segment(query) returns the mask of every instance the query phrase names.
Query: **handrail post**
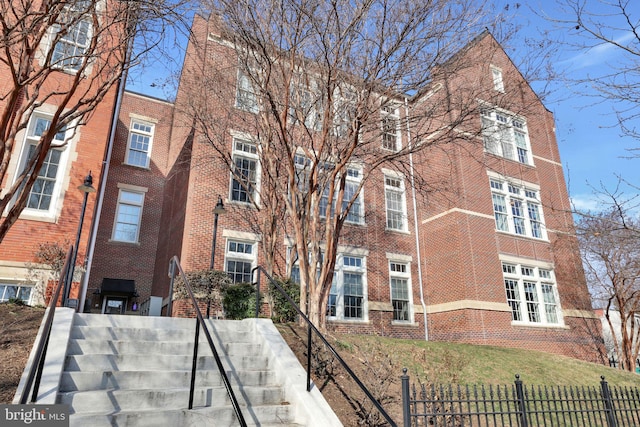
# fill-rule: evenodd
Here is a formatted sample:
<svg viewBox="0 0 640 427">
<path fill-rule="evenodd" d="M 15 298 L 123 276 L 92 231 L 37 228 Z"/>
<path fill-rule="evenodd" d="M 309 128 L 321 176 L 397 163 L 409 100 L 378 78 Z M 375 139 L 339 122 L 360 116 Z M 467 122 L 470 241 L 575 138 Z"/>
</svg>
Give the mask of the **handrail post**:
<svg viewBox="0 0 640 427">
<path fill-rule="evenodd" d="M 520 427 L 528 427 L 525 398 L 524 397 L 523 384 L 520 378 L 519 374 L 516 374 L 515 386 L 516 390 L 516 395 L 519 407 L 520 423 Z"/>
<path fill-rule="evenodd" d="M 403 423 L 404 427 L 411 427 L 411 420 L 410 397 L 409 377 L 407 374 L 407 368 L 403 368 L 403 374 L 401 377 L 402 399 L 403 411 Z"/>
<path fill-rule="evenodd" d="M 195 384 L 197 363 L 198 351 L 199 336 L 200 326 L 200 322 L 196 319 L 196 325 L 194 345 L 193 355 L 191 376 L 190 385 L 189 400 L 189 404 L 188 408 L 191 409 L 193 408 L 193 403 Z"/>
<path fill-rule="evenodd" d="M 311 362 L 312 356 L 311 358 L 312 350 L 312 329 L 309 324 L 307 332 L 307 379 L 306 388 L 308 393 L 311 389 Z"/>
<path fill-rule="evenodd" d="M 614 411 L 610 390 L 604 376 L 601 376 L 601 386 L 602 396 L 605 404 L 607 425 L 609 427 L 617 427 L 617 423 Z"/>
<path fill-rule="evenodd" d="M 256 267 L 257 271 L 256 294 L 256 296 L 255 318 L 259 318 L 260 294 L 261 271 L 261 270 L 257 268 Z"/>
<path fill-rule="evenodd" d="M 174 258 L 173 257 L 170 261 L 169 268 L 169 275 L 170 279 L 169 294 L 168 296 L 169 300 L 167 306 L 167 317 L 172 317 L 172 303 L 174 287 L 175 277 L 175 269 L 176 271 Z"/>
</svg>

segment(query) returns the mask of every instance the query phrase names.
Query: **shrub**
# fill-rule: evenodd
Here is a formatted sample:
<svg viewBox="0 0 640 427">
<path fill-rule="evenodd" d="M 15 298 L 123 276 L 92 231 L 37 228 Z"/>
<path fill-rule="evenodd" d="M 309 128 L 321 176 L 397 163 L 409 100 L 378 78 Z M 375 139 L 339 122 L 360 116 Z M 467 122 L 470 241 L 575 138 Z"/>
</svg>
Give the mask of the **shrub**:
<svg viewBox="0 0 640 427">
<path fill-rule="evenodd" d="M 223 294 L 223 298 L 222 300 L 226 319 L 241 319 L 254 317 L 256 304 L 255 291 L 255 286 L 250 283 L 240 283 L 236 284 L 228 284 L 224 286 L 222 290 Z"/>
<path fill-rule="evenodd" d="M 272 313 L 271 317 L 274 322 L 279 323 L 292 322 L 297 320 L 297 313 L 286 298 L 276 288 L 273 283 L 269 282 L 269 296 L 272 303 Z M 276 279 L 278 284 L 288 295 L 295 303 L 299 305 L 300 293 L 300 285 L 289 278 L 285 279 Z"/>
<path fill-rule="evenodd" d="M 226 272 L 214 270 L 202 270 L 185 273 L 196 299 L 206 299 L 211 290 L 211 299 L 214 304 L 221 302 L 223 288 L 231 284 L 231 280 L 229 276 Z M 177 276 L 174 285 L 173 300 L 188 299 L 188 295 L 181 276 Z"/>
</svg>

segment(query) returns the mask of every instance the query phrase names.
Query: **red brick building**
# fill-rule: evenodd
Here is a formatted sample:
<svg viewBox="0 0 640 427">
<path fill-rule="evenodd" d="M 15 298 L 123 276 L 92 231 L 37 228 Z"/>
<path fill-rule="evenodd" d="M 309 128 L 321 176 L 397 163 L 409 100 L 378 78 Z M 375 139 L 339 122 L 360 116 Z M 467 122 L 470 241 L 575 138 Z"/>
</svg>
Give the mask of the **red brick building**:
<svg viewBox="0 0 640 427">
<path fill-rule="evenodd" d="M 555 136 L 553 115 L 547 110 L 492 36 L 485 32 L 457 55 L 468 66 L 431 83 L 421 94 L 394 100 L 395 108 L 380 111 L 381 120 L 396 124 L 391 139 L 381 136 L 382 149 L 398 150 L 417 139 L 427 141 L 439 124 L 419 120 L 424 110 L 464 99 L 467 111 L 451 110 L 451 142 L 408 155 L 402 172 L 381 166 L 370 172 L 341 236 L 328 305 L 328 327 L 337 331 L 537 349 L 597 361 L 601 334 L 598 319 L 594 316 L 575 239 L 567 191 Z M 229 171 L 245 168 L 252 185 L 260 185 L 259 154 L 250 124 L 255 111 L 249 103 L 252 94 L 238 68 L 234 49 L 204 20 L 196 17 L 192 36 L 206 46 L 206 56 L 190 42 L 175 105 L 128 92 L 123 99 L 98 231 L 94 263 L 89 282 L 92 309 L 108 311 L 107 297 L 111 285 L 122 290 L 123 311 L 152 296 L 167 299 L 169 290 L 167 270 L 170 257 L 177 254 L 185 271 L 208 269 L 212 250 L 215 204 L 221 194 L 227 213 L 219 217 L 215 269 L 227 271 L 237 282 L 251 280 L 250 269 L 265 262 L 260 243 L 264 237 L 252 225 L 260 215 L 246 200 L 247 191 Z M 189 109 L 206 87 L 204 70 L 215 70 L 221 83 L 216 97 L 206 98 L 211 110 L 221 112 L 211 119 L 226 150 L 226 157 L 205 140 Z M 282 274 L 292 238 L 281 228 L 276 234 L 276 272 Z M 350 169 L 350 179 L 356 184 L 369 166 L 364 162 Z M 434 177 L 429 191 L 415 183 L 413 174 Z M 138 299 L 131 292 L 134 281 Z"/>
<path fill-rule="evenodd" d="M 58 126 L 51 147 L 29 194 L 26 207 L 0 244 L 0 303 L 16 297 L 30 304 L 43 304 L 46 285 L 53 276 L 50 265 L 39 263 L 36 255 L 42 243 L 62 247 L 64 252 L 75 242 L 79 227 L 84 196 L 78 189 L 90 171 L 95 189 L 100 187 L 103 176 L 103 161 L 110 139 L 110 130 L 120 84 L 118 80 L 111 80 L 122 67 L 115 58 L 127 49 L 106 36 L 106 30 L 118 31 L 123 22 L 117 21 L 119 8 L 112 8 L 108 17 L 103 14 L 102 6 L 86 2 L 68 3 L 58 12 L 53 11 L 44 24 L 37 20 L 42 18 L 37 2 L 21 5 L 28 8 L 11 31 L 33 24 L 38 31 L 7 35 L 13 45 L 2 52 L 17 55 L 9 62 L 4 57 L 0 63 L 0 108 L 3 112 L 3 132 L 9 131 L 11 119 L 25 124 L 15 135 L 8 138 L 11 155 L 0 189 L 3 198 L 25 169 L 28 160 L 58 116 L 70 118 Z M 96 193 L 91 193 L 88 198 L 77 256 L 78 265 L 69 297 L 76 303 L 81 297 L 78 286 L 88 248 L 96 205 Z M 15 76 L 18 65 L 21 73 L 28 73 L 29 85 L 20 88 L 17 102 L 10 104 L 17 82 L 25 79 L 25 75 Z M 60 32 L 60 23 L 77 16 L 66 32 Z M 96 14 L 105 28 L 93 28 L 92 13 Z M 5 218 L 15 202 L 15 196 L 1 215 Z M 24 47 L 29 44 L 36 52 L 30 57 Z M 6 15 L 8 27 L 14 17 Z M 96 38 L 100 38 L 100 45 L 91 43 Z M 90 108 L 97 102 L 96 108 L 83 112 L 85 108 Z M 20 6 L 13 1 L 16 14 Z M 3 162 L 9 159 L 5 152 Z"/>
</svg>

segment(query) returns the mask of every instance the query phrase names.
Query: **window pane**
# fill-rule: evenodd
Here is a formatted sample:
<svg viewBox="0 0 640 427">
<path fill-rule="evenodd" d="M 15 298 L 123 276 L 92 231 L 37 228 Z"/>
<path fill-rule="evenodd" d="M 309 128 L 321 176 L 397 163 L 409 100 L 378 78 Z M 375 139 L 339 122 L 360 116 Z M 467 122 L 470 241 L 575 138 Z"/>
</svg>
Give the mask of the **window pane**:
<svg viewBox="0 0 640 427">
<path fill-rule="evenodd" d="M 142 204 L 145 194 L 126 191 L 121 191 L 117 208 L 113 239 L 118 241 L 131 242 L 137 242 L 139 229 L 141 220 Z"/>
<path fill-rule="evenodd" d="M 518 285 L 517 281 L 509 279 L 505 279 L 505 290 L 506 288 L 507 301 L 512 311 L 512 320 L 517 321 L 522 320 L 520 301 L 520 297 Z"/>
</svg>

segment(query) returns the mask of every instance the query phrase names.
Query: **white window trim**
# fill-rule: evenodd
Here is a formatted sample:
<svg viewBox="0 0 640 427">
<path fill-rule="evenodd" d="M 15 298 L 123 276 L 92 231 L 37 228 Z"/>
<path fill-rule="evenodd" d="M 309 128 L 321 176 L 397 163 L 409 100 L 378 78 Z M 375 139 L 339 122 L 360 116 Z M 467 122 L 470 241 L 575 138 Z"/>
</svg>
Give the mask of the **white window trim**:
<svg viewBox="0 0 640 427">
<path fill-rule="evenodd" d="M 70 179 L 69 173 L 70 169 L 69 154 L 72 150 L 73 143 L 77 140 L 79 136 L 74 123 L 66 126 L 64 145 L 59 147 L 56 141 L 52 141 L 50 150 L 60 150 L 61 154 L 51 200 L 48 210 L 35 209 L 26 207 L 20 214 L 21 219 L 35 220 L 46 222 L 55 222 L 61 213 L 65 191 L 68 187 Z M 20 174 L 29 158 L 29 148 L 32 142 L 37 143 L 40 139 L 30 138 L 29 134 L 35 125 L 34 118 L 42 118 L 46 120 L 51 120 L 54 113 L 50 113 L 46 110 L 55 110 L 54 106 L 44 106 L 43 110 L 38 110 L 32 113 L 26 128 L 16 139 L 21 138 L 23 142 L 15 169 L 13 182 L 15 183 L 18 176 Z"/>
<path fill-rule="evenodd" d="M 350 117 L 351 114 L 355 116 L 358 102 L 357 97 L 356 88 L 343 82 L 334 89 L 333 102 L 333 106 L 334 112 L 332 134 L 338 138 L 342 138 L 347 136 L 350 128 L 355 117 Z M 359 134 L 357 138 L 361 138 Z"/>
<path fill-rule="evenodd" d="M 510 178 L 488 171 L 489 181 L 489 188 L 491 192 L 492 206 L 494 216 L 496 231 L 516 236 L 540 240 L 548 241 L 548 236 L 542 204 L 540 198 L 540 189 L 539 185 L 534 184 L 515 179 Z M 516 200 L 522 201 L 522 206 L 525 232 L 524 234 L 516 233 L 512 204 Z M 537 237 L 533 235 L 532 226 L 532 220 L 529 216 L 528 205 L 536 205 L 538 213 L 540 217 L 539 221 L 541 237 Z M 494 194 L 504 197 L 506 209 L 506 213 L 498 212 L 495 209 Z M 508 230 L 502 230 L 498 228 L 497 214 L 506 215 Z M 520 190 L 520 195 L 514 195 L 509 190 L 509 185 Z M 527 190 L 537 193 L 537 198 L 531 198 L 526 195 Z M 492 181 L 501 183 L 502 190 L 492 187 Z"/>
<path fill-rule="evenodd" d="M 255 177 L 256 182 L 254 191 L 252 195 L 253 201 L 256 205 L 260 205 L 261 173 L 261 166 L 259 154 L 260 147 L 255 140 L 246 134 L 236 132 L 232 132 L 232 156 L 233 166 L 235 169 L 235 161 L 236 157 L 243 157 L 248 159 L 255 160 L 256 164 Z M 230 203 L 236 203 L 244 205 L 249 205 L 253 203 L 250 201 L 245 202 L 238 200 L 233 200 L 233 182 L 235 178 L 233 171 L 230 171 L 229 191 L 229 195 L 228 199 Z M 236 149 L 236 141 L 244 142 L 256 146 L 256 154 Z"/>
<path fill-rule="evenodd" d="M 485 152 L 491 154 L 522 164 L 530 166 L 534 166 L 532 148 L 526 119 L 516 114 L 481 101 L 480 106 L 481 134 L 483 141 Z M 521 162 L 515 137 L 514 123 L 521 125 L 520 133 L 524 134 L 524 138 L 526 147 L 526 162 Z M 488 138 L 494 138 L 496 146 L 492 149 L 487 147 Z M 502 142 L 501 138 L 500 129 L 506 130 L 507 134 L 507 140 Z M 504 152 L 505 145 L 509 147 L 512 152 L 512 156 Z M 506 119 L 506 123 L 498 120 L 498 114 Z M 490 126 L 485 126 L 485 121 L 490 122 Z"/>
<path fill-rule="evenodd" d="M 37 288 L 35 284 L 21 281 L 12 281 L 4 280 L 0 279 L 0 286 L 8 286 L 20 288 L 31 288 L 29 297 L 26 301 L 24 300 L 27 305 L 33 305 L 37 298 L 36 296 Z M 6 302 L 10 299 L 5 298 L 5 289 L 0 288 L 0 303 Z"/>
<path fill-rule="evenodd" d="M 512 280 L 517 281 L 518 288 L 521 320 L 511 320 L 512 325 L 520 325 L 544 327 L 564 327 L 564 321 L 554 270 L 552 264 L 534 260 L 525 260 L 514 257 L 500 255 L 501 266 L 507 264 L 512 265 L 516 267 L 516 273 L 508 273 L 503 271 L 503 284 L 505 291 L 505 297 L 508 303 L 508 298 L 505 280 Z M 534 283 L 536 286 L 538 313 L 540 317 L 540 322 L 529 321 L 527 302 L 524 287 L 524 281 Z M 547 314 L 546 314 L 544 298 L 542 291 L 542 284 L 547 284 L 552 286 L 556 309 L 557 323 L 551 323 L 546 320 Z M 535 272 L 535 276 L 529 276 L 522 274 L 522 267 L 530 268 Z M 541 269 L 549 271 L 551 277 L 548 279 L 542 278 L 539 273 Z M 513 308 L 511 312 L 513 317 Z"/>
<path fill-rule="evenodd" d="M 244 111 L 255 114 L 257 114 L 260 110 L 258 95 L 249 76 L 245 73 L 239 67 L 237 74 L 236 89 L 234 103 L 235 108 Z M 244 105 L 238 102 L 239 98 L 240 91 L 246 92 L 252 95 L 253 99 L 253 105 Z M 241 87 L 241 83 L 242 79 L 246 79 L 249 85 L 251 90 Z"/>
<path fill-rule="evenodd" d="M 131 117 L 128 133 L 127 142 L 127 147 L 125 155 L 124 163 L 131 166 L 140 168 L 149 169 L 150 165 L 151 155 L 154 139 L 155 133 L 155 124 L 154 122 L 135 117 Z M 134 133 L 149 137 L 148 149 L 146 152 L 146 160 L 145 165 L 139 165 L 131 163 L 130 164 L 128 160 L 131 149 L 131 138 Z M 142 125 L 152 127 L 149 133 L 139 130 L 133 130 L 134 123 L 140 124 Z M 134 150 L 138 152 L 143 152 L 140 150 Z"/>
<path fill-rule="evenodd" d="M 392 324 L 414 324 L 413 296 L 412 285 L 410 256 L 393 256 L 389 257 L 389 254 L 387 256 L 388 262 L 390 302 L 392 306 L 392 317 L 393 315 L 393 297 L 391 283 L 393 277 L 407 280 L 408 306 L 408 320 L 400 320 L 392 319 Z M 391 264 L 406 265 L 406 272 L 391 272 Z"/>
<path fill-rule="evenodd" d="M 334 277 L 338 287 L 336 297 L 336 316 L 330 316 L 327 313 L 327 320 L 332 321 L 355 323 L 365 323 L 369 321 L 368 314 L 368 294 L 367 271 L 366 265 L 367 261 L 367 257 L 361 253 L 338 253 L 334 270 Z M 344 272 L 353 272 L 361 274 L 363 291 L 362 300 L 362 318 L 344 318 Z M 362 259 L 361 267 L 344 266 L 344 257 L 355 257 Z"/>
<path fill-rule="evenodd" d="M 392 102 L 387 102 L 381 106 L 380 112 L 381 118 L 380 124 L 381 130 L 381 148 L 388 151 L 397 152 L 401 150 L 402 146 L 400 127 L 400 106 Z M 396 125 L 395 133 L 396 137 L 396 143 L 395 150 L 384 146 L 384 139 L 385 135 L 390 133 L 385 132 L 384 123 L 384 119 L 390 119 L 395 121 Z M 386 111 L 386 109 L 391 109 L 394 111 Z"/>
<path fill-rule="evenodd" d="M 385 230 L 404 233 L 408 233 L 408 216 L 406 194 L 405 178 L 403 174 L 382 168 L 384 183 L 385 209 Z M 389 213 L 387 206 L 387 190 L 389 190 L 400 194 L 402 199 L 401 201 L 402 207 L 402 219 L 403 221 L 402 228 L 392 228 L 388 227 Z M 392 179 L 399 180 L 400 183 L 400 187 L 391 187 L 387 185 L 387 178 Z"/>
<path fill-rule="evenodd" d="M 257 263 L 257 241 L 252 239 L 245 239 L 234 237 L 226 237 L 225 246 L 223 265 L 223 272 L 229 273 L 227 270 L 227 261 L 232 260 L 244 262 L 250 262 L 252 269 L 256 267 Z M 229 251 L 229 244 L 232 242 L 239 243 L 252 246 L 251 254 L 242 253 Z M 253 277 L 251 279 L 253 282 Z"/>
<path fill-rule="evenodd" d="M 292 99 L 289 113 L 292 123 L 297 124 L 302 124 L 298 117 L 298 113 L 304 113 L 304 118 L 303 123 L 305 127 L 314 131 L 318 132 L 322 131 L 322 116 L 323 114 L 322 101 L 317 84 L 314 80 L 309 84 L 304 84 L 304 78 L 297 76 L 291 84 L 291 88 L 290 92 L 292 97 L 296 96 L 300 99 Z M 312 103 L 309 105 L 305 105 L 304 98 L 307 94 Z M 301 109 L 309 111 L 300 111 Z"/>
<path fill-rule="evenodd" d="M 119 183 L 117 187 L 119 189 L 115 212 L 114 213 L 114 217 L 110 242 L 115 242 L 131 244 L 139 244 L 140 240 L 140 234 L 142 225 L 142 221 L 146 196 L 147 188 L 131 185 Z M 121 203 L 121 196 L 123 192 L 136 193 L 142 195 L 142 200 L 139 205 L 135 205 L 140 207 L 140 213 L 138 217 L 136 236 L 134 241 L 116 239 L 115 236 L 118 219 L 119 210 Z M 134 205 L 133 203 L 125 203 L 129 205 Z"/>
<path fill-rule="evenodd" d="M 91 43 L 95 30 L 90 14 L 84 20 L 88 22 L 89 26 L 87 33 L 87 46 L 83 55 L 83 62 L 78 69 L 71 67 L 66 67 L 61 65 L 51 64 L 52 68 L 56 68 L 68 74 L 77 74 L 81 69 L 84 75 L 88 75 L 92 72 L 93 62 L 87 52 L 91 45 Z M 54 23 L 48 31 L 46 37 L 42 46 L 47 46 L 42 51 L 40 55 L 40 65 L 44 66 L 47 55 L 50 51 L 53 59 L 53 48 L 55 50 L 56 28 L 59 24 Z M 100 1 L 95 4 L 95 13 L 99 14 L 104 10 L 105 2 Z M 62 15 L 65 12 L 61 12 Z"/>
<path fill-rule="evenodd" d="M 503 93 L 505 92 L 504 85 L 503 74 L 502 69 L 496 66 L 492 65 L 490 67 L 492 80 L 493 82 L 493 86 L 496 91 Z"/>
<path fill-rule="evenodd" d="M 344 172 L 347 174 L 346 181 L 358 187 L 360 186 L 363 178 L 363 166 L 360 164 L 354 163 L 346 166 Z M 349 214 L 345 219 L 345 223 L 353 225 L 365 225 L 365 207 L 364 188 L 362 187 L 359 191 L 357 198 L 360 206 L 360 215 L 358 216 L 359 220 L 355 221 L 349 219 Z M 306 172 L 307 167 L 306 163 L 311 161 L 305 154 L 302 149 L 299 148 L 296 152 L 296 156 L 305 160 L 305 166 L 301 166 L 296 163 L 296 171 L 299 176 L 304 176 Z M 358 170 L 358 177 L 353 177 L 348 175 L 349 170 Z M 319 202 L 320 204 L 324 198 L 324 192 L 320 195 Z M 320 218 L 326 218 L 326 211 L 324 213 L 320 212 Z M 331 209 L 331 211 L 335 212 L 335 208 L 327 207 L 327 209 Z M 334 197 L 334 204 L 336 199 L 335 197 Z M 343 212 L 341 207 L 340 212 Z M 296 185 L 300 185 L 297 182 Z"/>
</svg>

